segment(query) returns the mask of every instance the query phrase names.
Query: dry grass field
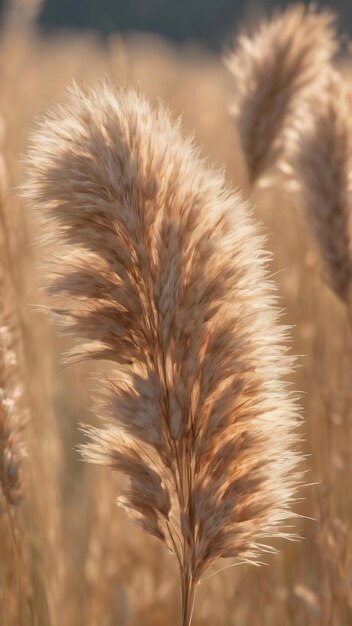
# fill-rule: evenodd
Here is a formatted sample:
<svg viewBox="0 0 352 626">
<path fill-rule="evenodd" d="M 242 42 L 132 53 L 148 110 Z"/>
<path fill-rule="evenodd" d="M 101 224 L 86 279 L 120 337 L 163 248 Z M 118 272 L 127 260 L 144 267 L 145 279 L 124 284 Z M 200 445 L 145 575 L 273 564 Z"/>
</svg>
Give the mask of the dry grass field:
<svg viewBox="0 0 352 626">
<path fill-rule="evenodd" d="M 55 103 L 66 101 L 65 89 L 74 81 L 91 85 L 104 75 L 117 84 L 131 85 L 154 103 L 161 97 L 170 107 L 174 118 L 182 114 L 184 129 L 193 134 L 207 161 L 225 170 L 226 181 L 248 198 L 267 238 L 266 248 L 273 254 L 270 269 L 276 283 L 285 323 L 292 325 L 290 351 L 299 358 L 291 377 L 292 389 L 301 392 L 304 480 L 306 484 L 293 508 L 303 516 L 293 521 L 300 538 L 292 542 L 277 540 L 271 542 L 280 552 L 263 556 L 263 566 L 241 565 L 229 568 L 223 560 L 205 575 L 198 588 L 193 626 L 349 626 L 352 622 L 352 350 L 350 298 L 344 302 L 329 285 L 322 255 L 307 222 L 301 197 L 282 171 L 273 172 L 264 185 L 251 186 L 238 132 L 228 111 L 235 84 L 221 58 L 195 46 L 175 47 L 156 37 L 111 35 L 103 46 L 93 35 L 40 36 L 35 30 L 10 23 L 0 37 L 0 183 L 1 187 L 0 276 L 1 298 L 7 298 L 17 359 L 13 380 L 6 391 L 6 349 L 0 357 L 0 392 L 14 394 L 25 458 L 21 460 L 20 501 L 12 506 L 0 504 L 0 625 L 7 626 L 167 626 L 181 623 L 177 564 L 162 544 L 139 529 L 115 503 L 121 478 L 108 469 L 83 463 L 76 448 L 84 439 L 79 424 L 98 424 L 89 408 L 97 387 L 96 374 L 108 372 L 108 364 L 65 365 L 64 358 L 72 340 L 60 337 L 53 317 L 42 312 L 49 302 L 42 291 L 44 258 L 47 252 L 42 230 L 19 191 L 27 176 L 23 158 L 37 116 Z M 349 59 L 344 59 L 337 65 L 346 85 L 350 81 Z"/>
</svg>

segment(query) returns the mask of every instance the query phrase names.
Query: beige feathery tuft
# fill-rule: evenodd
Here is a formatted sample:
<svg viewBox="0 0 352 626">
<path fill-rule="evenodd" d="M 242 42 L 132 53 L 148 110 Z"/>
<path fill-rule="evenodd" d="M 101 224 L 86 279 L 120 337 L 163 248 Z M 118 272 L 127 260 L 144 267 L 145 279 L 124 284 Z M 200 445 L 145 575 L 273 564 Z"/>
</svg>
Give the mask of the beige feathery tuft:
<svg viewBox="0 0 352 626">
<path fill-rule="evenodd" d="M 245 31 L 239 35 L 234 51 L 227 56 L 225 62 L 233 78 L 233 90 L 230 110 L 239 134 L 247 166 L 250 184 L 265 183 L 265 176 L 276 163 L 286 142 L 286 132 L 291 126 L 297 112 L 312 95 L 318 92 L 325 80 L 325 76 L 337 47 L 335 36 L 335 17 L 329 10 L 317 11 L 313 5 L 309 7 L 299 4 L 290 7 L 285 11 L 274 16 L 272 20 L 263 20 L 253 32 Z"/>
<path fill-rule="evenodd" d="M 23 433 L 23 421 L 19 404 L 21 393 L 21 386 L 17 379 L 17 362 L 15 353 L 13 349 L 12 322 L 11 318 L 4 319 L 4 310 L 0 311 L 1 321 L 6 323 L 0 327 L 0 483 L 2 495 L 6 501 L 7 505 L 13 505 L 18 504 L 22 497 L 22 461 L 24 456 Z M 0 514 L 1 512 L 1 497 L 0 499 Z"/>
<path fill-rule="evenodd" d="M 287 168 L 299 189 L 309 222 L 315 235 L 325 266 L 329 284 L 335 292 L 346 303 L 351 295 L 350 290 L 352 275 L 351 240 L 352 183 L 352 90 L 344 84 L 341 76 L 332 70 L 325 90 L 316 98 L 310 115 L 301 116 L 296 126 L 295 142 L 292 146 Z"/>
<path fill-rule="evenodd" d="M 11 272 L 8 245 L 9 234 L 7 228 L 4 208 L 6 193 L 6 181 L 4 160 L 1 155 L 0 160 L 0 270 L 0 512 L 14 505 L 18 504 L 22 497 L 22 464 L 25 453 L 23 434 L 25 419 L 21 404 L 22 388 L 17 357 L 17 350 L 19 337 L 16 321 L 17 314 L 15 304 L 14 290 L 11 278 Z"/>
<path fill-rule="evenodd" d="M 301 455 L 296 451 L 298 414 L 295 399 L 287 388 L 286 380 L 293 364 L 286 352 L 286 329 L 279 324 L 279 313 L 267 269 L 268 256 L 263 250 L 263 239 L 245 201 L 225 187 L 223 174 L 207 169 L 190 140 L 183 137 L 178 123 L 174 123 L 161 103 L 154 110 L 144 98 L 131 90 L 116 90 L 107 84 L 87 91 L 73 87 L 68 104 L 49 113 L 35 136 L 29 156 L 30 171 L 26 194 L 47 222 L 48 235 L 65 244 L 52 269 L 50 293 L 67 299 L 54 309 L 62 317 L 65 329 L 80 339 L 74 352 L 77 357 L 110 360 L 114 366 L 108 383 L 101 382 L 101 395 L 96 411 L 107 422 L 102 428 L 89 430 L 90 441 L 83 450 L 87 460 L 111 466 L 129 476 L 129 486 L 118 501 L 147 531 L 165 542 L 178 558 L 182 582 L 183 626 L 190 625 L 196 584 L 215 559 L 232 557 L 255 563 L 269 536 L 285 536 L 293 497 L 300 478 L 296 467 Z"/>
</svg>

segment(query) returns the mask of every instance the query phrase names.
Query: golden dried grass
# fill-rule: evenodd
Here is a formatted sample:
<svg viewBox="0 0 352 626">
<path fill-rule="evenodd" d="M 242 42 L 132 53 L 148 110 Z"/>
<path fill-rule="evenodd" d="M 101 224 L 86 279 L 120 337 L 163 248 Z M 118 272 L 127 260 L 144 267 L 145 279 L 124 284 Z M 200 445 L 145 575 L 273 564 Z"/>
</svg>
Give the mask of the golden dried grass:
<svg viewBox="0 0 352 626">
<path fill-rule="evenodd" d="M 30 589 L 31 610 L 38 614 L 25 623 L 97 626 L 97 622 L 122 626 L 164 626 L 178 620 L 177 574 L 171 557 L 130 527 L 122 512 L 114 511 L 114 495 L 121 486 L 105 469 L 77 463 L 73 448 L 77 442 L 76 423 L 89 420 L 86 410 L 88 388 L 86 367 L 63 369 L 57 365 L 61 354 L 67 350 L 67 342 L 58 340 L 49 321 L 28 306 L 43 300 L 36 287 L 37 263 L 33 244 L 42 232 L 11 190 L 11 210 L 16 218 L 11 234 L 21 241 L 13 260 L 13 270 L 22 280 L 19 291 L 26 343 L 26 384 L 32 412 L 27 464 L 31 471 L 27 499 L 31 508 L 23 526 L 31 547 Z M 304 355 L 293 377 L 295 388 L 301 389 L 306 420 L 308 480 L 315 484 L 308 488 L 307 499 L 300 510 L 317 521 L 302 520 L 303 544 L 290 544 L 274 559 L 267 555 L 270 568 L 234 568 L 202 582 L 197 592 L 198 600 L 193 620 L 195 626 L 246 624 L 253 626 L 344 626 L 352 621 L 352 597 L 349 582 L 352 573 L 351 498 L 351 353 L 344 309 L 321 281 L 315 269 L 318 258 L 291 198 L 277 186 L 265 191 L 257 190 L 255 212 L 265 223 L 270 236 L 267 245 L 274 253 L 271 269 L 278 282 L 280 299 L 287 311 L 285 318 L 293 327 L 293 353 Z M 214 162 L 227 164 L 227 175 L 237 185 L 243 186 L 245 179 L 241 152 L 226 112 L 225 74 L 217 57 L 194 49 L 176 49 L 152 37 L 110 38 L 104 51 L 92 37 L 65 36 L 42 39 L 37 34 L 6 32 L 0 41 L 1 109 L 5 111 L 8 126 L 7 159 L 16 186 L 24 180 L 20 160 L 34 115 L 61 98 L 64 88 L 73 78 L 91 82 L 104 72 L 142 89 L 151 99 L 160 94 L 178 111 L 183 111 L 186 129 L 196 129 L 197 139 Z M 0 602 L 4 624 L 10 626 L 9 599 L 1 585 Z M 1 540 L 0 571 L 12 554 Z M 344 67 L 344 79 L 350 83 L 351 71 L 348 59 Z"/>
</svg>

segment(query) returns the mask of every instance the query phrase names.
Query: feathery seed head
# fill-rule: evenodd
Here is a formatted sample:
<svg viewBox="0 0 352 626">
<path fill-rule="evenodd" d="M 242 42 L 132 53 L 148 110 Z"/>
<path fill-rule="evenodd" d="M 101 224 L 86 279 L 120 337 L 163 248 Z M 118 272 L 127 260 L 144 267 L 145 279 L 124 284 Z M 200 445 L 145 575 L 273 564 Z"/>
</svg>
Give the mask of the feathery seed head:
<svg viewBox="0 0 352 626">
<path fill-rule="evenodd" d="M 73 87 L 69 103 L 47 115 L 35 137 L 29 156 L 30 174 L 25 193 L 48 221 L 48 233 L 66 244 L 52 267 L 50 293 L 67 299 L 58 301 L 56 312 L 62 316 L 65 329 L 80 339 L 74 355 L 113 361 L 114 372 L 102 390 L 96 411 L 108 422 L 103 428 L 89 430 L 90 441 L 84 448 L 84 456 L 92 462 L 103 463 L 125 473 L 131 479 L 120 503 L 151 533 L 165 541 L 178 558 L 184 582 L 184 598 L 189 596 L 190 581 L 196 581 L 216 558 L 227 557 L 256 561 L 264 537 L 283 534 L 299 478 L 296 468 L 300 456 L 296 451 L 297 404 L 284 383 L 293 363 L 285 349 L 286 329 L 279 324 L 279 315 L 266 265 L 268 255 L 262 250 L 263 239 L 245 201 L 225 187 L 223 175 L 206 168 L 190 140 L 186 140 L 161 103 L 154 110 L 144 98 L 131 90 L 116 90 L 107 84 L 85 91 Z"/>
<path fill-rule="evenodd" d="M 23 434 L 25 418 L 21 403 L 22 391 L 17 358 L 18 338 L 18 328 L 16 322 L 16 312 L 14 304 L 14 289 L 11 279 L 9 252 L 9 234 L 6 197 L 8 192 L 6 163 L 2 153 L 0 151 L 0 514 L 6 508 L 18 504 L 23 496 L 22 473 L 22 464 L 25 453 L 25 447 L 23 441 Z M 5 129 L 4 121 L 0 117 L 0 143 Z"/>
<path fill-rule="evenodd" d="M 325 80 L 325 76 L 337 47 L 335 39 L 335 17 L 330 11 L 324 10 L 317 12 L 313 5 L 309 7 L 299 4 L 291 7 L 273 17 L 271 21 L 263 20 L 254 32 L 243 31 L 238 38 L 234 51 L 229 54 L 225 62 L 234 80 L 234 88 L 230 110 L 239 134 L 248 169 L 248 173 L 251 184 L 264 181 L 263 175 L 276 163 L 286 142 L 285 132 L 290 126 L 302 104 L 320 89 Z"/>
<path fill-rule="evenodd" d="M 10 305 L 12 296 L 10 287 L 4 273 L 4 266 L 0 266 L 0 492 L 10 506 L 18 504 L 22 497 L 22 462 L 25 455 L 23 440 L 24 417 L 20 402 L 22 392 L 20 383 L 18 379 L 18 366 L 15 351 L 15 336 L 14 313 Z M 3 507 L 0 497 L 0 513 Z"/>
<path fill-rule="evenodd" d="M 316 98 L 310 114 L 298 117 L 290 152 L 287 156 L 288 162 L 287 171 L 291 173 L 299 190 L 313 231 L 326 267 L 328 281 L 337 295 L 344 301 L 349 300 L 352 273 L 351 242 L 350 238 L 352 201 L 352 90 L 344 84 L 341 77 L 336 72 L 331 71 L 326 87 Z"/>
</svg>

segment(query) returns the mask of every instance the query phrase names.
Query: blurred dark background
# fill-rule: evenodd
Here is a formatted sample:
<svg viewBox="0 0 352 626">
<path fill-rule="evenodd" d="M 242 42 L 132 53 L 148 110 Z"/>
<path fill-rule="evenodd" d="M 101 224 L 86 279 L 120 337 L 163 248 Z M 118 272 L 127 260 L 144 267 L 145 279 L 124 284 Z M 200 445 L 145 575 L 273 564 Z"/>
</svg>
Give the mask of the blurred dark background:
<svg viewBox="0 0 352 626">
<path fill-rule="evenodd" d="M 41 28 L 46 30 L 67 29 L 83 29 L 96 30 L 104 37 L 113 31 L 124 32 L 145 31 L 162 35 L 178 42 L 189 41 L 198 41 L 213 48 L 219 48 L 222 44 L 227 42 L 238 22 L 244 18 L 250 19 L 269 12 L 276 7 L 284 7 L 291 3 L 286 0 L 43 0 L 38 19 Z M 352 29 L 352 0 L 318 0 L 315 4 L 332 7 L 339 14 L 341 30 L 351 35 Z M 22 0 L 23 5 L 32 0 Z M 0 4 L 4 4 L 4 0 Z"/>
</svg>

